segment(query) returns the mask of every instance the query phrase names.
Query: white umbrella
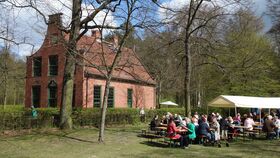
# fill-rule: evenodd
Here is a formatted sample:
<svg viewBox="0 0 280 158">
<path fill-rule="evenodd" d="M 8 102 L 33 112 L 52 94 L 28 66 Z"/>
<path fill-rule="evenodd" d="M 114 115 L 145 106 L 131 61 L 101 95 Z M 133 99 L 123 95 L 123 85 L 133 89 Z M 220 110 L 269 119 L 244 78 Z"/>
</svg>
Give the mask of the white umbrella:
<svg viewBox="0 0 280 158">
<path fill-rule="evenodd" d="M 159 104 L 164 105 L 173 106 L 177 106 L 179 105 L 175 103 L 170 101 L 165 101 L 167 102 L 162 102 Z"/>
</svg>

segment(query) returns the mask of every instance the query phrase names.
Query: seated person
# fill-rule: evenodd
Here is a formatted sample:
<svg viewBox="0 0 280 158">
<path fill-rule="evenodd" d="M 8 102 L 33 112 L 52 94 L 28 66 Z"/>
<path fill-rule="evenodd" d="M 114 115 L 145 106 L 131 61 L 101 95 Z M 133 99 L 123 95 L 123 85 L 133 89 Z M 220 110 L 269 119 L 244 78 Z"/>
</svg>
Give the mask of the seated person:
<svg viewBox="0 0 280 158">
<path fill-rule="evenodd" d="M 180 141 L 180 146 L 181 148 L 185 148 L 186 144 L 186 137 L 184 135 L 176 134 L 181 131 L 176 127 L 173 117 L 170 117 L 168 122 L 167 129 L 167 137 L 171 138 L 172 139 L 179 139 Z"/>
<path fill-rule="evenodd" d="M 215 135 L 211 133 L 209 125 L 208 126 L 207 119 L 204 117 L 202 117 L 202 122 L 199 124 L 198 131 L 199 134 L 202 135 L 206 136 L 209 141 L 213 142 L 215 140 L 214 136 Z"/>
<path fill-rule="evenodd" d="M 162 117 L 161 124 L 167 124 L 168 122 L 168 120 L 166 116 L 164 114 Z"/>
<path fill-rule="evenodd" d="M 174 114 L 174 121 L 177 127 L 178 125 L 179 127 L 181 120 L 182 122 L 182 119 L 180 115 L 176 114 Z"/>
<path fill-rule="evenodd" d="M 251 131 L 253 130 L 253 125 L 255 125 L 255 123 L 251 116 L 249 114 L 244 122 L 244 125 L 246 130 Z"/>
<path fill-rule="evenodd" d="M 183 117 L 181 122 L 180 125 L 181 126 L 185 126 L 186 128 L 187 124 L 186 121 L 187 117 Z"/>
<path fill-rule="evenodd" d="M 232 140 L 233 139 L 233 135 L 235 132 L 234 126 L 235 126 L 233 119 L 230 115 L 228 118 L 228 140 Z"/>
<path fill-rule="evenodd" d="M 160 122 L 158 118 L 158 115 L 155 115 L 153 119 L 151 120 L 150 125 L 150 130 L 153 130 L 151 131 L 155 130 L 155 128 L 159 126 Z"/>
<path fill-rule="evenodd" d="M 188 137 L 190 140 L 194 140 L 196 138 L 195 125 L 194 124 L 197 120 L 194 116 L 191 121 L 188 117 L 186 120 L 188 132 Z"/>
<path fill-rule="evenodd" d="M 233 118 L 233 123 L 237 125 L 241 125 L 241 117 L 240 113 L 236 113 L 238 114 Z"/>
</svg>

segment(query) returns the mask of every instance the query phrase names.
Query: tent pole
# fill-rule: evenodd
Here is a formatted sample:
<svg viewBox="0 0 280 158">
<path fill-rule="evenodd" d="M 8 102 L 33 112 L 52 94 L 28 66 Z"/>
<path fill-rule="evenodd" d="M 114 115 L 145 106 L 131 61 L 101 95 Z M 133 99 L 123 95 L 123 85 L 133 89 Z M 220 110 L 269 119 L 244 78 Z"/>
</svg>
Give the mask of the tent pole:
<svg viewBox="0 0 280 158">
<path fill-rule="evenodd" d="M 237 116 L 237 109 L 235 105 L 235 116 Z"/>
<path fill-rule="evenodd" d="M 261 123 L 261 107 L 259 110 L 260 120 L 260 125 Z"/>
</svg>

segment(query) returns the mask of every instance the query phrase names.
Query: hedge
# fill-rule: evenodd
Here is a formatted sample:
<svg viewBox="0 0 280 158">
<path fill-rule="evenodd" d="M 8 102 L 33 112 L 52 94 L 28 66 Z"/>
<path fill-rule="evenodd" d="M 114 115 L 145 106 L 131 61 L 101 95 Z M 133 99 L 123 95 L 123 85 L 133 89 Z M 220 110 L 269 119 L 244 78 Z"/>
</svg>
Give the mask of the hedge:
<svg viewBox="0 0 280 158">
<path fill-rule="evenodd" d="M 37 128 L 48 127 L 53 126 L 54 120 L 54 116 L 58 114 L 58 109 L 54 108 L 41 108 L 37 109 L 38 113 L 38 117 L 36 119 L 32 119 L 31 114 L 31 110 L 29 109 L 20 108 L 16 107 L 14 108 L 8 107 L 10 108 L 5 108 L 5 110 L 1 109 L 0 112 L 0 130 L 15 130 L 24 129 Z"/>
<path fill-rule="evenodd" d="M 25 129 L 34 128 L 53 127 L 57 127 L 59 122 L 59 110 L 56 108 L 37 108 L 38 114 L 37 119 L 31 119 L 31 113 L 30 109 L 26 109 L 22 107 L 17 106 L 13 108 L 10 107 L 4 110 L 0 108 L 0 130 L 10 130 Z M 117 125 L 136 124 L 140 122 L 139 109 L 125 108 L 108 108 L 106 115 L 106 125 L 108 126 Z M 88 126 L 93 126 L 98 127 L 100 123 L 101 115 L 101 109 L 97 108 L 92 108 L 88 109 L 74 109 L 72 115 L 73 125 L 77 127 Z M 160 109 L 150 110 L 145 110 L 147 124 L 156 114 L 160 116 L 166 115 L 167 112 L 171 112 L 173 114 L 178 114 L 184 116 L 185 110 L 184 108 L 164 108 Z M 207 113 L 204 109 L 198 108 L 200 109 L 192 109 L 192 112 L 197 111 L 200 113 Z"/>
</svg>

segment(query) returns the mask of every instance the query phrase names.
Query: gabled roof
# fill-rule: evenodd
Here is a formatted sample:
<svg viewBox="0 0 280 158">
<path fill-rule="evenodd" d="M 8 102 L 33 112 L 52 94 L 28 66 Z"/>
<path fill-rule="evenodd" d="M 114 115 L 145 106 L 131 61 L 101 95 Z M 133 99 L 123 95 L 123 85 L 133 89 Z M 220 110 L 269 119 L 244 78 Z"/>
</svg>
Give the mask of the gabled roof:
<svg viewBox="0 0 280 158">
<path fill-rule="evenodd" d="M 111 65 L 115 57 L 117 49 L 116 46 L 112 43 L 104 41 L 101 42 L 101 40 L 91 36 L 83 36 L 78 43 L 78 49 L 84 52 L 83 56 L 85 60 L 85 72 L 89 74 L 99 75 L 100 76 L 104 76 L 104 74 L 107 74 L 106 69 L 106 65 L 109 66 Z M 155 81 L 140 61 L 135 52 L 131 49 L 123 47 L 122 52 L 121 58 L 114 72 L 112 77 L 117 79 L 130 80 L 136 82 L 150 84 L 155 85 L 156 83 Z"/>
<path fill-rule="evenodd" d="M 253 108 L 280 108 L 280 97 L 261 97 L 243 96 L 233 96 L 225 95 L 221 95 L 211 101 L 208 105 L 214 107 L 236 107 Z"/>
<path fill-rule="evenodd" d="M 85 73 L 92 75 L 98 75 L 102 77 L 106 74 L 105 67 L 112 64 L 115 56 L 116 46 L 112 43 L 100 40 L 100 32 L 92 30 L 92 36 L 84 35 L 79 41 L 77 45 L 78 52 L 83 52 L 82 56 L 83 56 L 85 67 Z M 130 81 L 152 85 L 154 85 L 157 83 L 155 81 L 140 61 L 136 54 L 132 49 L 126 48 L 122 48 L 122 53 L 120 61 L 115 70 L 112 77 L 115 79 L 127 80 Z M 39 55 L 43 52 L 43 48 L 60 48 L 65 46 L 65 40 L 67 41 L 69 38 L 69 34 L 63 34 L 59 27 L 61 27 L 61 13 L 57 13 L 59 14 L 50 15 L 49 20 L 47 32 L 44 42 L 39 50 L 31 56 Z M 58 38 L 58 43 L 54 45 L 51 45 L 53 36 Z"/>
</svg>

